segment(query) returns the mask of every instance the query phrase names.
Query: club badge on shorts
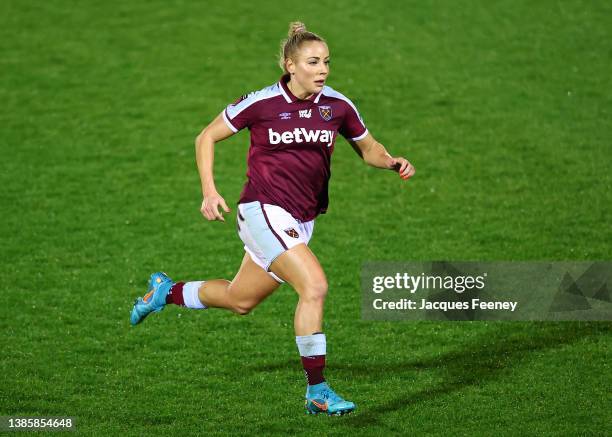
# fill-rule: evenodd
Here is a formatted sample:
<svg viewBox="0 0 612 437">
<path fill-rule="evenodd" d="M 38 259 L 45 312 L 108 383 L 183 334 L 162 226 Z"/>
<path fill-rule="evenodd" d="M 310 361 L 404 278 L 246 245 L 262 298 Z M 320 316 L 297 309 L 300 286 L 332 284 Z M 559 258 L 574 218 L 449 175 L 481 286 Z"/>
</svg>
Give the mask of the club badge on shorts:
<svg viewBox="0 0 612 437">
<path fill-rule="evenodd" d="M 293 238 L 299 238 L 299 235 L 297 231 L 293 228 L 289 228 L 284 230 L 284 232 L 289 236 Z"/>
<path fill-rule="evenodd" d="M 331 120 L 332 116 L 332 110 L 331 106 L 320 106 L 318 107 L 320 115 L 325 121 L 327 121 Z"/>
</svg>

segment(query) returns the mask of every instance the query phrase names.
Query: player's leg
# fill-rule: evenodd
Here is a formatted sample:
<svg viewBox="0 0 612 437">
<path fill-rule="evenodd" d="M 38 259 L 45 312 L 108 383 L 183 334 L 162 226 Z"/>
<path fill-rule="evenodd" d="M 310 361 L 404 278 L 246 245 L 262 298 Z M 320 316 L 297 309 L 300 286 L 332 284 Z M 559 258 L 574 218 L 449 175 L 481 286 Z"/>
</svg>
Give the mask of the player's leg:
<svg viewBox="0 0 612 437">
<path fill-rule="evenodd" d="M 208 307 L 224 308 L 240 314 L 246 314 L 277 289 L 281 284 L 275 280 L 261 267 L 254 262 L 252 260 L 248 253 L 245 253 L 239 270 L 232 281 L 220 280 L 207 281 L 202 284 L 199 289 L 199 298 L 202 303 Z"/>
<path fill-rule="evenodd" d="M 326 353 L 326 339 L 322 329 L 324 303 L 328 288 L 325 274 L 317 258 L 306 244 L 299 244 L 284 252 L 273 261 L 270 267 L 272 272 L 293 286 L 299 296 L 295 314 L 294 323 L 297 344 L 301 357 L 308 384 L 306 395 L 306 411 L 310 414 L 316 414 L 322 412 L 339 415 L 351 412 L 355 409 L 354 403 L 344 400 L 329 387 L 323 376 Z"/>
<path fill-rule="evenodd" d="M 270 269 L 278 276 L 290 284 L 295 289 L 299 296 L 294 321 L 295 334 L 299 337 L 322 331 L 322 324 L 324 303 L 328 288 L 326 276 L 317 258 L 306 244 L 300 244 L 280 255 L 271 265 Z"/>
<path fill-rule="evenodd" d="M 164 273 L 159 272 L 152 275 L 149 285 L 149 289 L 143 298 L 138 298 L 135 303 L 131 315 L 131 324 L 136 325 L 152 312 L 159 312 L 168 304 L 174 304 L 193 309 L 205 309 L 209 307 L 224 308 L 239 314 L 246 314 L 281 285 L 258 265 L 253 262 L 249 255 L 245 252 L 239 271 L 231 282 L 224 279 L 217 279 L 205 281 L 174 282 Z"/>
<path fill-rule="evenodd" d="M 142 298 L 137 299 L 131 312 L 131 321 L 133 325 L 140 323 L 149 313 L 160 311 L 169 303 L 196 309 L 207 309 L 209 306 L 228 309 L 241 314 L 246 314 L 279 286 L 279 282 L 272 278 L 266 269 L 268 263 L 266 254 L 272 259 L 283 250 L 282 245 L 276 240 L 267 226 L 263 207 L 259 201 L 238 205 L 237 220 L 238 233 L 245 245 L 246 253 L 238 273 L 232 282 L 220 279 L 174 283 L 165 273 L 158 272 L 152 275 L 147 294 Z M 294 219 L 278 207 L 284 219 L 290 219 L 297 225 Z"/>
</svg>

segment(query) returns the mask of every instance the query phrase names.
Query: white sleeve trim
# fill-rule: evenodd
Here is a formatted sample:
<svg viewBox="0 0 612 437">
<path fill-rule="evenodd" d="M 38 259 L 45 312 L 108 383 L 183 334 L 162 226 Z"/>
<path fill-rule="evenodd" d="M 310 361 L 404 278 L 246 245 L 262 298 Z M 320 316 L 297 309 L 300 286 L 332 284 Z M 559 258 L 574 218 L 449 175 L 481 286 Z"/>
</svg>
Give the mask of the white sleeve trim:
<svg viewBox="0 0 612 437">
<path fill-rule="evenodd" d="M 369 133 L 367 127 L 365 131 L 362 135 L 361 135 L 357 137 L 351 138 L 351 141 L 358 141 L 366 137 L 368 133 Z"/>
<path fill-rule="evenodd" d="M 276 84 L 257 91 L 251 92 L 242 100 L 236 104 L 232 104 L 226 107 L 228 120 L 234 119 L 237 116 L 243 111 L 259 101 L 272 98 L 281 94 L 279 90 L 280 84 Z"/>
<path fill-rule="evenodd" d="M 239 132 L 238 131 L 232 124 L 227 117 L 226 110 L 224 110 L 222 114 L 223 114 L 223 119 L 228 127 L 235 133 Z"/>
</svg>

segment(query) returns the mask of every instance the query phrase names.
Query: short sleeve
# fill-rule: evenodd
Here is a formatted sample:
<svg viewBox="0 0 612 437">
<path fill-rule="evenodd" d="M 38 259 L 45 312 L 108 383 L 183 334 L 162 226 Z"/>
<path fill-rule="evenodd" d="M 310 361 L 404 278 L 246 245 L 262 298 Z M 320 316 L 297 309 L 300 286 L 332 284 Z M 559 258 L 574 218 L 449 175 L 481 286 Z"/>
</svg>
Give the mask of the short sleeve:
<svg viewBox="0 0 612 437">
<path fill-rule="evenodd" d="M 233 103 L 228 105 L 223 112 L 223 118 L 228 127 L 235 133 L 246 127 L 250 127 L 254 121 L 256 116 L 255 105 L 253 104 L 257 101 L 253 98 L 254 93 L 242 96 Z"/>
<path fill-rule="evenodd" d="M 339 133 L 349 140 L 356 141 L 363 139 L 367 135 L 368 131 L 362 118 L 354 104 L 350 100 L 346 99 L 343 103 L 345 104 L 345 110 L 342 123 L 339 129 Z"/>
</svg>

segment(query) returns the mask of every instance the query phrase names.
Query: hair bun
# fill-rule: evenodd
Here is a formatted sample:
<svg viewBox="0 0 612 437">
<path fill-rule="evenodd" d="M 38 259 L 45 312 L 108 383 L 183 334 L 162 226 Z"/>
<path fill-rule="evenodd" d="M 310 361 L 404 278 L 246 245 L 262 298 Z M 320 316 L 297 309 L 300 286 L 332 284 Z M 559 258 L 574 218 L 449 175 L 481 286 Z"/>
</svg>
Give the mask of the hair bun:
<svg viewBox="0 0 612 437">
<path fill-rule="evenodd" d="M 306 32 L 306 27 L 304 23 L 297 21 L 295 22 L 291 22 L 289 26 L 289 30 L 288 35 L 290 37 L 294 36 L 294 35 L 302 32 Z"/>
</svg>

